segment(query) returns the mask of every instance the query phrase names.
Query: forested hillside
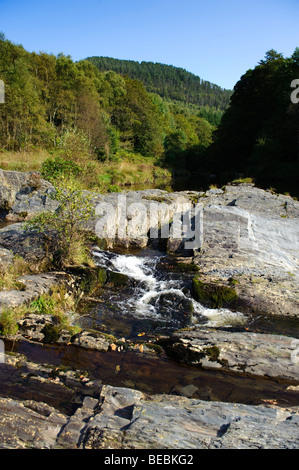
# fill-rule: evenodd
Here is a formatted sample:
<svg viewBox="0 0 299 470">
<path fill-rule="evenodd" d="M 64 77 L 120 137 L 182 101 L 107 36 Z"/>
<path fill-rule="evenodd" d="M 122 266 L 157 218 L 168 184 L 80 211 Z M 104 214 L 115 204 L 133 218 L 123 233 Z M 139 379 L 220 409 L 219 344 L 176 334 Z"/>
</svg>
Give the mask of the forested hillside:
<svg viewBox="0 0 299 470">
<path fill-rule="evenodd" d="M 5 84 L 5 103 L 0 108 L 0 123 L 1 127 L 0 146 L 3 150 L 14 150 L 29 149 L 33 146 L 55 147 L 66 131 L 77 129 L 83 132 L 91 148 L 100 159 L 111 158 L 120 150 L 137 152 L 145 156 L 157 156 L 170 155 L 176 141 L 182 150 L 197 144 L 209 145 L 213 128 L 206 119 L 198 115 L 199 111 L 197 107 L 191 110 L 183 105 L 165 102 L 159 95 L 148 92 L 140 81 L 119 74 L 113 71 L 100 72 L 90 61 L 84 60 L 76 63 L 68 56 L 61 54 L 56 56 L 44 53 L 29 53 L 20 45 L 16 45 L 5 39 L 3 35 L 0 39 L 0 76 Z"/>
<path fill-rule="evenodd" d="M 94 64 L 101 71 L 105 71 L 112 70 L 118 73 L 141 81 L 149 92 L 156 93 L 166 100 L 174 100 L 194 104 L 201 107 L 208 107 L 223 111 L 227 108 L 231 94 L 231 90 L 226 90 L 187 71 L 185 69 L 163 64 L 150 62 L 140 62 L 128 60 L 122 60 L 106 57 L 89 57 L 88 60 Z"/>
</svg>

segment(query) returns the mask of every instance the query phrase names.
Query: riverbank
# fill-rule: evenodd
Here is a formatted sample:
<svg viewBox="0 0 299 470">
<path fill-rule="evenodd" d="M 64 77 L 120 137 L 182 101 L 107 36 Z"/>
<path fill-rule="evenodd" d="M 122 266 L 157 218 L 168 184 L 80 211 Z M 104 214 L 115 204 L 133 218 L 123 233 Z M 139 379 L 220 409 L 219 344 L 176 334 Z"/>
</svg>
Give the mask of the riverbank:
<svg viewBox="0 0 299 470">
<path fill-rule="evenodd" d="M 202 192 L 188 191 L 170 193 L 160 190 L 132 191 L 124 193 L 127 204 L 142 203 L 147 210 L 153 202 L 164 207 L 188 200 L 192 206 L 202 205 L 204 220 L 203 244 L 191 250 L 184 250 L 184 239 L 150 239 L 148 232 L 132 238 L 105 240 L 104 246 L 91 245 L 96 267 L 78 267 L 70 273 L 39 272 L 25 282 L 23 290 L 0 292 L 3 298 L 0 308 L 18 299 L 25 309 L 17 324 L 17 331 L 4 337 L 7 363 L 0 365 L 3 386 L 0 392 L 3 418 L 10 425 L 2 431 L 1 447 L 66 448 L 204 448 L 293 448 L 299 445 L 297 432 L 299 371 L 297 358 L 298 338 L 298 234 L 299 203 L 289 197 L 266 192 L 247 184 Z M 3 173 L 0 200 L 9 218 L 19 222 L 0 229 L 1 265 L 7 269 L 16 254 L 38 267 L 47 255 L 42 236 L 24 231 L 23 220 L 44 210 L 57 210 L 48 195 L 54 188 L 45 181 L 37 188 L 29 174 Z M 35 298 L 51 293 L 55 283 L 69 283 L 69 295 L 74 291 L 81 301 L 69 315 L 82 329 L 76 332 L 63 327 L 49 312 L 26 313 L 26 307 Z M 94 204 L 118 204 L 118 193 L 104 195 L 94 194 Z M 31 419 L 38 431 L 23 433 L 20 424 L 23 419 Z M 211 428 L 210 413 L 218 417 Z M 154 430 L 157 426 L 163 434 L 155 435 Z M 87 228 L 94 231 L 96 221 Z M 169 429 L 174 437 L 171 443 Z"/>
</svg>

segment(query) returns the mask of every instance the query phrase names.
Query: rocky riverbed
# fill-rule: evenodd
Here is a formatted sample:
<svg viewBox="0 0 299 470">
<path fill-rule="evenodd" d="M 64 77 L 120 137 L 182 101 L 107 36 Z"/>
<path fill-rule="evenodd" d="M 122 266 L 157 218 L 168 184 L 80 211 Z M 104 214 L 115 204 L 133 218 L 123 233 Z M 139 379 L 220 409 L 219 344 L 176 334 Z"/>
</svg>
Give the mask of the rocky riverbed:
<svg viewBox="0 0 299 470">
<path fill-rule="evenodd" d="M 3 384 L 7 378 L 7 388 L 1 386 L 2 434 L 0 438 L 2 448 L 30 447 L 41 448 L 295 448 L 299 442 L 297 394 L 299 383 L 298 339 L 296 333 L 285 336 L 274 330 L 270 334 L 245 328 L 207 327 L 200 322 L 166 336 L 160 335 L 147 341 L 134 342 L 124 338 L 115 338 L 107 332 L 84 330 L 73 336 L 61 329 L 55 339 L 56 344 L 106 354 L 135 354 L 144 359 L 152 358 L 158 366 L 161 357 L 194 370 L 223 374 L 234 383 L 235 378 L 253 379 L 279 385 L 289 392 L 279 405 L 271 394 L 263 397 L 264 405 L 222 402 L 210 397 L 208 401 L 201 399 L 193 383 L 173 386 L 162 395 L 137 389 L 138 385 L 123 387 L 86 377 L 82 371 L 60 370 L 55 374 L 53 364 L 37 365 L 24 357 L 6 354 L 7 364 L 0 364 Z M 220 312 L 224 309 L 238 313 L 279 318 L 296 323 L 299 313 L 299 203 L 288 196 L 274 194 L 249 185 L 228 186 L 203 192 L 187 191 L 172 193 L 160 190 L 130 191 L 123 193 L 127 206 L 145 208 L 146 231 L 98 241 L 111 250 L 151 247 L 165 250 L 165 268 L 188 272 L 191 281 L 190 296 L 204 308 Z M 37 266 L 43 262 L 48 250 L 41 235 L 24 231 L 24 221 L 40 211 L 57 209 L 57 203 L 49 197 L 54 188 L 36 173 L 5 172 L 0 170 L 0 209 L 7 211 L 6 220 L 14 223 L 0 229 L 0 264 L 4 270 L 18 254 Z M 152 221 L 150 214 L 151 204 L 156 204 L 166 215 L 180 209 L 187 202 L 194 208 L 201 208 L 201 241 L 191 249 L 184 244 L 190 237 L 153 238 L 148 230 Z M 27 276 L 20 280 L 25 285 L 22 291 L 0 291 L 0 309 L 27 303 L 42 293 L 49 292 L 55 283 L 68 282 L 77 287 L 80 274 L 50 272 Z M 54 325 L 50 315 L 28 315 L 19 320 L 18 334 L 6 339 L 16 343 L 27 341 L 42 345 L 48 341 L 49 326 Z M 106 195 L 93 194 L 95 208 L 104 203 L 114 208 L 119 204 L 119 193 Z M 97 225 L 99 219 L 87 225 L 101 239 Z M 167 222 L 166 218 L 152 227 L 159 233 Z M 57 398 L 61 392 L 65 395 L 65 407 Z M 132 212 L 126 212 L 128 226 L 132 220 Z M 25 421 L 29 423 L 25 430 L 22 425 Z M 106 277 L 102 284 L 108 285 Z"/>
</svg>

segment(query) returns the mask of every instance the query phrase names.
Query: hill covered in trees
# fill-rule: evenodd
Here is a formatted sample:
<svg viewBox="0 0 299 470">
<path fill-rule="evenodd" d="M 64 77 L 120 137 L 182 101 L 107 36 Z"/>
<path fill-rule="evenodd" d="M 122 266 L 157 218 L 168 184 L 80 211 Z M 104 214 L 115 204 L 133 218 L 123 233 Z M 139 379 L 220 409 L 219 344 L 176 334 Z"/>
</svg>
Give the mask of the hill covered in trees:
<svg viewBox="0 0 299 470">
<path fill-rule="evenodd" d="M 231 90 L 226 90 L 187 71 L 185 69 L 159 63 L 147 62 L 144 61 L 140 62 L 128 60 L 123 60 L 106 57 L 88 57 L 87 59 L 97 67 L 101 72 L 105 71 L 112 70 L 122 75 L 126 75 L 130 77 L 141 81 L 149 92 L 156 93 L 166 100 L 179 101 L 184 103 L 188 103 L 203 107 L 213 108 L 217 110 L 223 111 L 227 108 L 231 94 Z"/>
</svg>

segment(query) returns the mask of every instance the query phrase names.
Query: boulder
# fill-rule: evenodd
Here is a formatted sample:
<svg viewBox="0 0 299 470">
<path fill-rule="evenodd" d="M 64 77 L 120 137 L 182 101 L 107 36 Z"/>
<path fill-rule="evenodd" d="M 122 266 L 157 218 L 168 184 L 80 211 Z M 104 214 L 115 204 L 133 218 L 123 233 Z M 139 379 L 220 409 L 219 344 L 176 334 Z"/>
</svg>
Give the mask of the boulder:
<svg viewBox="0 0 299 470">
<path fill-rule="evenodd" d="M 222 193 L 212 194 L 208 192 L 200 200 L 203 205 L 203 242 L 200 249 L 195 251 L 194 262 L 200 269 L 199 281 L 206 284 L 233 285 L 243 310 L 282 315 L 299 316 L 299 202 L 288 196 L 278 195 L 256 188 L 251 185 L 226 186 Z"/>
<path fill-rule="evenodd" d="M 0 210 L 11 210 L 8 219 L 15 220 L 27 218 L 43 210 L 53 209 L 57 208 L 57 203 L 49 197 L 51 192 L 55 191 L 54 187 L 48 182 L 42 178 L 39 172 L 29 172 L 7 171 L 0 169 Z"/>
<path fill-rule="evenodd" d="M 13 255 L 20 256 L 33 265 L 37 265 L 45 260 L 47 256 L 47 248 L 48 239 L 42 234 L 36 231 L 25 231 L 25 223 L 16 223 L 0 229 L 0 245 L 1 249 L 5 249 L 6 259 L 9 260 L 8 253 L 9 252 Z"/>
</svg>

